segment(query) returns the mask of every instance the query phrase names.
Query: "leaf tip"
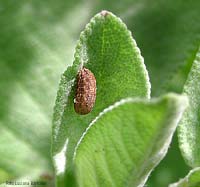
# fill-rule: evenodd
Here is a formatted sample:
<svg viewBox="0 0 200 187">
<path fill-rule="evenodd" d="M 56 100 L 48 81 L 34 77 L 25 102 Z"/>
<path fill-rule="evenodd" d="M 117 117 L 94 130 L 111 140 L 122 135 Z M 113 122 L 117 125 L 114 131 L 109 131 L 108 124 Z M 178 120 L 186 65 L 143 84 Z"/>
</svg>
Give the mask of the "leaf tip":
<svg viewBox="0 0 200 187">
<path fill-rule="evenodd" d="M 186 95 L 182 95 L 171 93 L 167 94 L 167 95 L 172 98 L 172 100 L 176 101 L 178 103 L 184 103 L 182 104 L 186 107 L 185 108 L 189 105 L 189 101 L 187 96 Z"/>
<path fill-rule="evenodd" d="M 100 13 L 100 15 L 104 16 L 105 17 L 110 13 L 106 10 L 102 10 Z"/>
<path fill-rule="evenodd" d="M 189 101 L 187 96 L 185 95 L 181 95 L 173 93 L 170 93 L 164 96 L 164 98 L 173 105 L 170 106 L 174 106 L 179 109 L 180 113 L 182 114 L 188 106 L 189 105 Z"/>
</svg>

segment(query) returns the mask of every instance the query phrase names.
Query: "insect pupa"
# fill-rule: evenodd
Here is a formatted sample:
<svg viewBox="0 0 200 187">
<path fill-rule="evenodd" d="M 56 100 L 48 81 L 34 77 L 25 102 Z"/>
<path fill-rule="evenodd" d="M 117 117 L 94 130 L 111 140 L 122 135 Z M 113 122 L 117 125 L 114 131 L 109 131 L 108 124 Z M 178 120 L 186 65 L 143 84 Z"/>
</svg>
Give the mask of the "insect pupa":
<svg viewBox="0 0 200 187">
<path fill-rule="evenodd" d="M 90 113 L 95 103 L 96 97 L 96 79 L 93 73 L 89 70 L 87 68 L 83 67 L 79 72 L 77 76 L 76 93 L 75 92 L 74 106 L 75 112 L 81 115 L 84 115 Z"/>
</svg>

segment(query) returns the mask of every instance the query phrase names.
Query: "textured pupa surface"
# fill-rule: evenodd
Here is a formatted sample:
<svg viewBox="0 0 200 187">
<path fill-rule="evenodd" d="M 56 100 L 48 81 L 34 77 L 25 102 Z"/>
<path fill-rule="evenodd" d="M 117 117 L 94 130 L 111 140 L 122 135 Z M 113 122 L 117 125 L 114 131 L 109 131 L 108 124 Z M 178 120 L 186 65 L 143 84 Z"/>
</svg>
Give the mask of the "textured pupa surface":
<svg viewBox="0 0 200 187">
<path fill-rule="evenodd" d="M 91 71 L 84 67 L 79 71 L 79 72 L 77 76 L 76 93 L 75 92 L 74 106 L 75 112 L 81 115 L 84 115 L 90 113 L 95 103 L 96 97 L 96 79 L 94 75 Z"/>
</svg>

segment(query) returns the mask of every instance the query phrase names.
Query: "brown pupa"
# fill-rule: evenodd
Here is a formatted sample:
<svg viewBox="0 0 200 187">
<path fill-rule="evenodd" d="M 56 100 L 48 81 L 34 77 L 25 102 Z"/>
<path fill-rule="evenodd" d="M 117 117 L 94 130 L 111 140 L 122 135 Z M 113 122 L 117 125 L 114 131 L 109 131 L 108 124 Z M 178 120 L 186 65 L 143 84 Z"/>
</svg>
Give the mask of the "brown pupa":
<svg viewBox="0 0 200 187">
<path fill-rule="evenodd" d="M 75 96 L 74 102 L 74 106 L 75 112 L 81 115 L 84 115 L 90 113 L 94 105 L 96 98 L 96 80 L 94 75 L 91 71 L 84 67 L 79 71 L 79 72 L 77 76 L 77 84 Z"/>
</svg>

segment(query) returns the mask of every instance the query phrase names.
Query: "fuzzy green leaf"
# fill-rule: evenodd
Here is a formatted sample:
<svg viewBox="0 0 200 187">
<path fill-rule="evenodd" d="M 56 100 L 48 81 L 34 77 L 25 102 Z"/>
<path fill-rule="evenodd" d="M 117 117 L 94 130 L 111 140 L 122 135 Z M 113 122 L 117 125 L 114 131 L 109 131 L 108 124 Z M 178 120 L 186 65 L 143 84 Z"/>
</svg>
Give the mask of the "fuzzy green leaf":
<svg viewBox="0 0 200 187">
<path fill-rule="evenodd" d="M 67 1 L 63 0 L 53 1 L 49 0 L 45 1 L 36 0 L 32 1 L 21 0 L 17 2 L 11 0 L 5 1 L 0 0 L 0 62 L 0 159 L 0 184 L 8 180 L 14 180 L 23 178 L 25 180 L 39 178 L 38 180 L 44 180 L 42 176 L 48 175 L 52 182 L 54 178 L 51 156 L 51 136 L 52 114 L 58 85 L 60 77 L 66 67 L 72 64 L 75 42 L 82 25 L 87 22 L 89 18 L 88 3 L 80 3 L 79 0 Z"/>
<path fill-rule="evenodd" d="M 187 176 L 176 183 L 169 185 L 169 187 L 199 187 L 200 185 L 200 168 L 198 168 L 200 167 L 196 168 L 190 171 L 188 175 Z"/>
<path fill-rule="evenodd" d="M 75 163 L 79 187 L 93 187 L 102 186 L 106 187 L 143 186 L 152 170 L 160 161 L 165 155 L 176 127 L 179 119 L 187 103 L 186 97 L 184 97 L 171 94 L 159 99 L 146 100 L 136 99 L 125 99 L 111 106 L 101 113 L 90 125 L 80 140 L 76 149 L 75 156 Z"/>
<path fill-rule="evenodd" d="M 61 167 L 59 161 L 58 156 L 63 149 L 66 149 L 67 167 L 70 167 L 76 144 L 91 121 L 104 109 L 115 102 L 125 97 L 143 97 L 150 98 L 150 85 L 147 72 L 138 48 L 130 33 L 124 23 L 110 12 L 102 11 L 93 18 L 81 34 L 80 39 L 77 45 L 75 55 L 75 59 L 72 67 L 68 67 L 66 71 L 62 76 L 57 97 L 54 113 L 52 151 L 54 160 L 58 175 L 66 171 L 65 164 Z M 96 78 L 97 86 L 96 102 L 92 112 L 87 115 L 82 116 L 75 113 L 73 105 L 74 105 L 75 86 L 76 76 L 78 72 L 83 66 L 87 68 L 93 72 Z"/>
<path fill-rule="evenodd" d="M 178 129 L 178 133 L 180 148 L 185 159 L 188 164 L 192 167 L 196 167 L 200 166 L 200 113 L 200 98 L 199 100 L 200 92 L 200 48 L 197 53 L 189 74 L 186 83 L 185 83 L 183 92 L 188 96 L 190 105 L 187 109 L 182 118 Z"/>
<path fill-rule="evenodd" d="M 191 61 L 198 47 L 200 39 L 200 23 L 199 25 L 200 19 L 199 13 L 200 1 L 198 0 L 189 1 L 173 0 L 164 1 L 162 0 L 156 1 L 147 1 L 149 2 L 135 1 L 135 3 L 126 15 L 125 20 L 129 28 L 134 32 L 134 36 L 141 50 L 144 57 L 149 74 L 152 86 L 152 95 L 157 96 L 170 91 L 181 93 L 189 71 L 191 66 Z"/>
<path fill-rule="evenodd" d="M 45 171 L 49 173 L 53 170 L 47 168 L 50 164 L 49 146 L 50 148 L 51 115 L 56 93 L 58 83 L 60 75 L 67 66 L 72 64 L 72 60 L 75 43 L 80 32 L 93 14 L 103 9 L 109 9 L 124 20 L 128 26 L 133 32 L 139 46 L 145 59 L 150 75 L 153 87 L 153 92 L 159 95 L 161 87 L 168 82 L 168 76 L 180 69 L 186 60 L 190 59 L 196 49 L 197 39 L 199 39 L 200 23 L 199 8 L 200 0 L 188 1 L 176 1 L 172 0 L 166 1 L 161 0 L 155 1 L 132 0 L 116 1 L 111 0 L 101 1 L 79 0 L 67 1 L 63 0 L 53 1 L 48 0 L 44 1 L 36 0 L 33 1 L 21 0 L 17 2 L 13 0 L 0 0 L 0 23 L 1 25 L 0 34 L 0 118 L 1 134 L 0 155 L 2 162 L 0 162 L 0 181 L 24 175 L 32 175 L 36 169 L 39 175 Z M 185 169 L 178 167 L 182 163 L 181 158 L 176 166 L 169 161 L 175 157 L 169 153 L 168 162 L 162 162 L 162 169 L 171 172 L 171 181 L 180 176 Z M 157 171 L 158 175 L 154 175 L 155 183 L 151 186 L 162 186 L 157 181 L 160 171 Z M 180 87 L 180 82 L 175 78 L 174 87 Z M 12 163 L 13 155 L 15 155 L 15 167 L 12 167 Z M 29 157 L 32 152 L 36 157 Z M 31 130 L 36 128 L 36 133 Z M 43 131 L 37 131 L 42 127 Z M 31 164 L 37 159 L 37 163 Z M 173 88 L 168 90 L 178 90 Z"/>
</svg>

